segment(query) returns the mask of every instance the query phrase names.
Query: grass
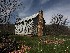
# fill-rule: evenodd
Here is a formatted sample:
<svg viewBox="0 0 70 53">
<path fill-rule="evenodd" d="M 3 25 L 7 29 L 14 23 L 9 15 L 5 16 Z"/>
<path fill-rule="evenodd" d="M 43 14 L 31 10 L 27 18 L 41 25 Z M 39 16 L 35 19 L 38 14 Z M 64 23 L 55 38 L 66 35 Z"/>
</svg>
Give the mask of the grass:
<svg viewBox="0 0 70 53">
<path fill-rule="evenodd" d="M 12 39 L 15 38 L 17 42 L 18 41 L 22 41 L 24 45 L 30 46 L 31 48 L 29 52 L 27 53 L 70 53 L 70 37 L 66 36 L 48 36 L 38 37 L 34 37 L 20 36 L 11 36 Z M 44 41 L 49 41 L 47 43 Z M 62 42 L 60 43 L 55 43 L 57 42 Z"/>
</svg>

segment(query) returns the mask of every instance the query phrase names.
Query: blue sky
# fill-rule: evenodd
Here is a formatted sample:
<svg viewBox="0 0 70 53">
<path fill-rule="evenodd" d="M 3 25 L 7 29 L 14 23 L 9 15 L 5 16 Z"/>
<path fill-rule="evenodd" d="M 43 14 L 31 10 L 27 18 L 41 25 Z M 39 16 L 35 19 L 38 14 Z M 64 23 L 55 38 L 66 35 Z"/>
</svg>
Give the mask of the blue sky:
<svg viewBox="0 0 70 53">
<path fill-rule="evenodd" d="M 20 0 L 23 4 L 25 8 L 23 9 L 22 10 L 23 7 L 19 9 L 16 10 L 16 11 L 18 15 L 21 19 L 32 15 L 36 13 L 40 10 L 43 10 L 44 14 L 45 15 L 43 15 L 47 25 L 48 24 L 49 24 L 51 20 L 52 16 L 58 14 L 58 13 L 64 15 L 65 18 L 68 18 L 68 21 L 70 21 L 70 0 Z M 16 14 L 16 13 L 15 12 L 15 14 Z"/>
</svg>

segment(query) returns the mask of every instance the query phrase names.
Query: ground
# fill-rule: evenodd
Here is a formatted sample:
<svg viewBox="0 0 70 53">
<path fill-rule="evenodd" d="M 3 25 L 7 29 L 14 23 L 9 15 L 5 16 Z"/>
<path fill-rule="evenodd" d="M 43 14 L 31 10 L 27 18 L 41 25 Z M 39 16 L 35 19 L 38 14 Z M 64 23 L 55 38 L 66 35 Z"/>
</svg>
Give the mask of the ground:
<svg viewBox="0 0 70 53">
<path fill-rule="evenodd" d="M 17 42 L 22 42 L 22 44 L 17 45 L 19 46 L 20 45 L 24 45 L 23 47 L 25 48 L 24 46 L 30 47 L 29 48 L 31 49 L 27 50 L 29 49 L 26 49 L 25 52 L 30 53 L 70 53 L 70 37 L 68 36 L 49 36 L 35 37 L 31 37 L 23 36 L 19 36 L 15 35 L 17 36 L 11 36 L 12 40 L 14 37 Z"/>
</svg>

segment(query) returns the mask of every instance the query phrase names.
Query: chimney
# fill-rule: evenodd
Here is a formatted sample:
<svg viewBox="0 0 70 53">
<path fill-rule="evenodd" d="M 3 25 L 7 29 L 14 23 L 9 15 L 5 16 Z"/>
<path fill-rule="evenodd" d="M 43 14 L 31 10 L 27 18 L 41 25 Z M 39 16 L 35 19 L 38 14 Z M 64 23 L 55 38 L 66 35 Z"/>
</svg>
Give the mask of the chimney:
<svg viewBox="0 0 70 53">
<path fill-rule="evenodd" d="M 41 14 L 43 17 L 43 11 L 41 10 L 40 9 L 39 14 Z"/>
<path fill-rule="evenodd" d="M 41 11 L 43 10 L 39 11 L 39 15 L 38 20 L 39 18 L 38 23 L 38 36 L 42 36 L 43 34 L 43 11 Z"/>
</svg>

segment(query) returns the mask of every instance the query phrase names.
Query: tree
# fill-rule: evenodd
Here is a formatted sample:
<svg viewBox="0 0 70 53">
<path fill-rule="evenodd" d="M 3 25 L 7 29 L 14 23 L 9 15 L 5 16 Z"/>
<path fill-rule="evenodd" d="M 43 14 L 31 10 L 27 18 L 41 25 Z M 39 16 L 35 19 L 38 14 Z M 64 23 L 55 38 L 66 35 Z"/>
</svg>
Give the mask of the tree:
<svg viewBox="0 0 70 53">
<path fill-rule="evenodd" d="M 52 17 L 52 21 L 49 23 L 53 24 L 62 25 L 66 25 L 67 23 L 67 18 L 64 19 L 64 16 L 60 14 L 55 15 L 57 16 Z"/>
<path fill-rule="evenodd" d="M 67 20 L 69 19 L 65 18 L 64 17 L 64 16 L 60 14 L 56 14 L 58 15 L 53 16 L 50 23 L 52 24 L 53 30 L 53 31 L 55 35 L 66 34 L 66 32 L 68 29 L 68 27 L 66 25 L 68 24 Z"/>
<path fill-rule="evenodd" d="M 5 24 L 9 23 L 9 19 L 12 18 L 10 16 L 12 12 L 13 12 L 21 5 L 23 4 L 18 0 L 0 0 L 0 24 Z"/>
<path fill-rule="evenodd" d="M 23 3 L 20 0 L 0 0 L 0 31 L 2 32 L 0 34 L 2 33 L 12 33 L 12 31 L 11 31 L 12 29 L 16 28 L 14 27 L 14 24 L 11 24 L 11 21 L 10 21 L 13 18 L 12 16 L 14 11 L 15 12 L 18 9 L 22 7 L 22 10 L 24 8 Z M 11 28 L 10 28 L 11 27 Z M 11 29 L 11 30 L 10 29 Z M 13 30 L 14 31 L 14 30 Z"/>
</svg>

